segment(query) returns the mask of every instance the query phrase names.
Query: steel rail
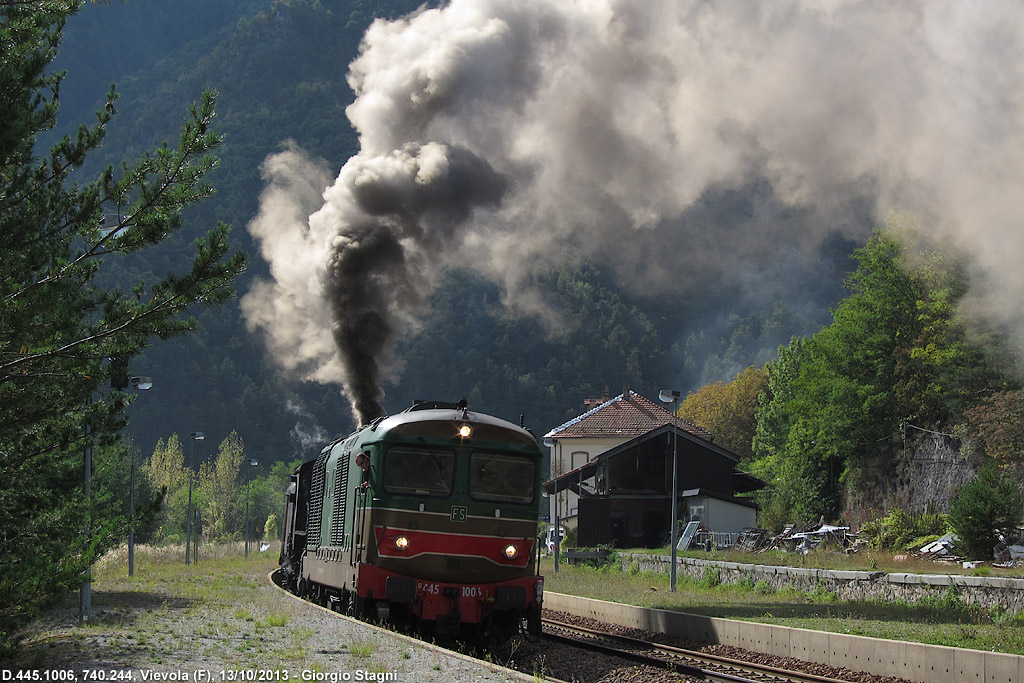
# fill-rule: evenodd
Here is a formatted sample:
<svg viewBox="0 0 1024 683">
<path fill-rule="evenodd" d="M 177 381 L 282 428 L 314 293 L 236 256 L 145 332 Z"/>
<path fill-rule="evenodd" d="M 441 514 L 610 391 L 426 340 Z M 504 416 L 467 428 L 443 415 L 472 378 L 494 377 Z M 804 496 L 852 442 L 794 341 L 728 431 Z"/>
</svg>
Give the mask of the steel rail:
<svg viewBox="0 0 1024 683">
<path fill-rule="evenodd" d="M 546 627 L 582 634 L 587 637 L 604 639 L 629 646 L 636 650 L 624 650 L 619 647 L 603 645 L 586 640 L 555 634 L 545 629 L 544 636 L 581 646 L 600 650 L 608 654 L 627 658 L 666 668 L 671 668 L 678 673 L 705 680 L 716 680 L 740 683 L 756 682 L 760 683 L 784 681 L 790 683 L 849 683 L 840 680 L 805 672 L 794 671 L 661 644 L 565 623 L 546 618 L 541 623 Z"/>
</svg>

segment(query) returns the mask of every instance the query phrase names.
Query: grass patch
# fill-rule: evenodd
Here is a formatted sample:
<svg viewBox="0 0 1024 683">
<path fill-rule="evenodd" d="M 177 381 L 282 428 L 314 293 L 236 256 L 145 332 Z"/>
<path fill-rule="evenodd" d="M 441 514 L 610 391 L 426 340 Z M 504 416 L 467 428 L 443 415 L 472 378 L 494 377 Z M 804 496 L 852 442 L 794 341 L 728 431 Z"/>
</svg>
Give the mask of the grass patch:
<svg viewBox="0 0 1024 683">
<path fill-rule="evenodd" d="M 1004 610 L 991 610 L 964 603 L 954 586 L 918 602 L 882 600 L 844 601 L 820 585 L 806 592 L 789 587 L 776 590 L 766 581 L 722 584 L 715 569 L 713 575 L 706 567 L 699 580 L 677 575 L 676 591 L 670 591 L 668 574 L 640 571 L 610 572 L 560 563 L 559 573 L 554 573 L 551 558 L 545 558 L 541 568 L 545 578 L 545 590 L 627 604 L 794 627 L 1024 655 L 1024 616 L 1007 614 Z"/>
<path fill-rule="evenodd" d="M 127 577 L 126 548 L 110 553 L 94 565 L 92 589 L 93 619 L 86 625 L 79 624 L 77 591 L 53 612 L 31 624 L 25 631 L 26 638 L 13 664 L 36 669 L 64 662 L 79 664 L 97 656 L 125 667 L 144 668 L 194 660 L 239 669 L 263 668 L 300 670 L 319 665 L 331 667 L 331 656 L 323 654 L 324 646 L 308 645 L 318 639 L 319 631 L 309 626 L 307 608 L 283 596 L 264 581 L 267 574 L 276 566 L 277 552 L 257 553 L 245 559 L 241 543 L 220 547 L 201 547 L 199 561 L 184 565 L 184 548 L 135 546 L 135 577 Z"/>
<path fill-rule="evenodd" d="M 348 645 L 348 651 L 351 656 L 358 659 L 367 659 L 374 653 L 374 643 L 367 641 L 362 641 L 360 642 L 354 642 Z"/>
<path fill-rule="evenodd" d="M 277 628 L 284 627 L 288 621 L 288 615 L 281 613 L 270 613 L 265 617 L 256 621 L 255 626 L 257 630 L 261 630 L 271 628 Z"/>
</svg>

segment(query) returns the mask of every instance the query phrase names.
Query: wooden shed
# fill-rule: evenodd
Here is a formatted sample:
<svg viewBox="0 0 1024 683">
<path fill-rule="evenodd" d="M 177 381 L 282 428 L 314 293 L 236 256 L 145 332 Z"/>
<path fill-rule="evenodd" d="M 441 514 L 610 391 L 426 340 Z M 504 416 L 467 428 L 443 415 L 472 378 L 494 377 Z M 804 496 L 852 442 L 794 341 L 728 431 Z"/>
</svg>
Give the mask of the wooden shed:
<svg viewBox="0 0 1024 683">
<path fill-rule="evenodd" d="M 736 469 L 740 457 L 714 444 L 709 432 L 678 418 L 658 405 L 629 390 L 545 435 L 545 443 L 551 449 L 553 478 L 543 484 L 551 499 L 551 517 L 566 526 L 577 528 L 579 546 L 609 544 L 618 547 L 660 547 L 667 543 L 671 518 L 672 456 L 674 447 L 678 460 L 676 512 L 681 523 L 700 520 L 705 531 L 734 534 L 746 527 L 755 526 L 757 507 L 753 501 L 736 495 L 761 489 L 764 483 Z"/>
</svg>

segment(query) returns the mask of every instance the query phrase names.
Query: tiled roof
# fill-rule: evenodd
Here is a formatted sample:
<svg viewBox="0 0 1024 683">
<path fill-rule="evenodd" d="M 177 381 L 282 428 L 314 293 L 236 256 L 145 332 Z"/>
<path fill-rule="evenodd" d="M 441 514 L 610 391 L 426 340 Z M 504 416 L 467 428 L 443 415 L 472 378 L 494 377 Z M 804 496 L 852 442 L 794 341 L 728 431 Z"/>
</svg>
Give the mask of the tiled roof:
<svg viewBox="0 0 1024 683">
<path fill-rule="evenodd" d="M 631 390 L 607 401 L 585 413 L 548 432 L 544 438 L 634 438 L 673 421 L 672 412 Z M 681 418 L 676 418 L 678 426 L 683 430 L 703 439 L 711 440 L 711 433 Z"/>
</svg>

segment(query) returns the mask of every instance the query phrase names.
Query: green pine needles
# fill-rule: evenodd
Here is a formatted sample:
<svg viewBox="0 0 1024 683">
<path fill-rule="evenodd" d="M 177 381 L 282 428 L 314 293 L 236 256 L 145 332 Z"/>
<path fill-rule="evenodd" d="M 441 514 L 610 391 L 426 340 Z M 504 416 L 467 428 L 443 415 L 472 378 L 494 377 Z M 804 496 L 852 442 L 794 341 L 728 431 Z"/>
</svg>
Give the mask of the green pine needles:
<svg viewBox="0 0 1024 683">
<path fill-rule="evenodd" d="M 160 242 L 183 227 L 182 210 L 213 194 L 204 178 L 218 163 L 212 152 L 221 139 L 213 130 L 215 94 L 206 91 L 188 113 L 175 146 L 165 144 L 116 170 L 110 166 L 86 183 L 80 170 L 88 154 L 99 147 L 115 115 L 116 93 L 112 87 L 95 123 L 59 140 L 45 156 L 37 154 L 37 135 L 56 127 L 62 73 L 50 72 L 66 21 L 78 10 L 80 2 L 0 2 L 0 366 L 0 648 L 14 644 L 19 626 L 52 597 L 81 583 L 84 569 L 125 532 L 127 521 L 119 499 L 109 495 L 111 477 L 124 475 L 126 450 L 120 434 L 129 397 L 120 391 L 99 391 L 111 379 L 110 358 L 126 362 L 140 353 L 154 336 L 163 338 L 193 332 L 197 323 L 187 312 L 191 306 L 220 304 L 232 295 L 233 280 L 246 266 L 246 255 L 231 250 L 228 225 L 218 224 L 194 243 L 194 254 L 176 254 L 179 267 L 161 280 L 136 282 L 127 290 L 106 283 L 117 281 L 106 268 Z M 83 487 L 83 453 L 93 456 L 93 479 L 88 498 Z"/>
</svg>

